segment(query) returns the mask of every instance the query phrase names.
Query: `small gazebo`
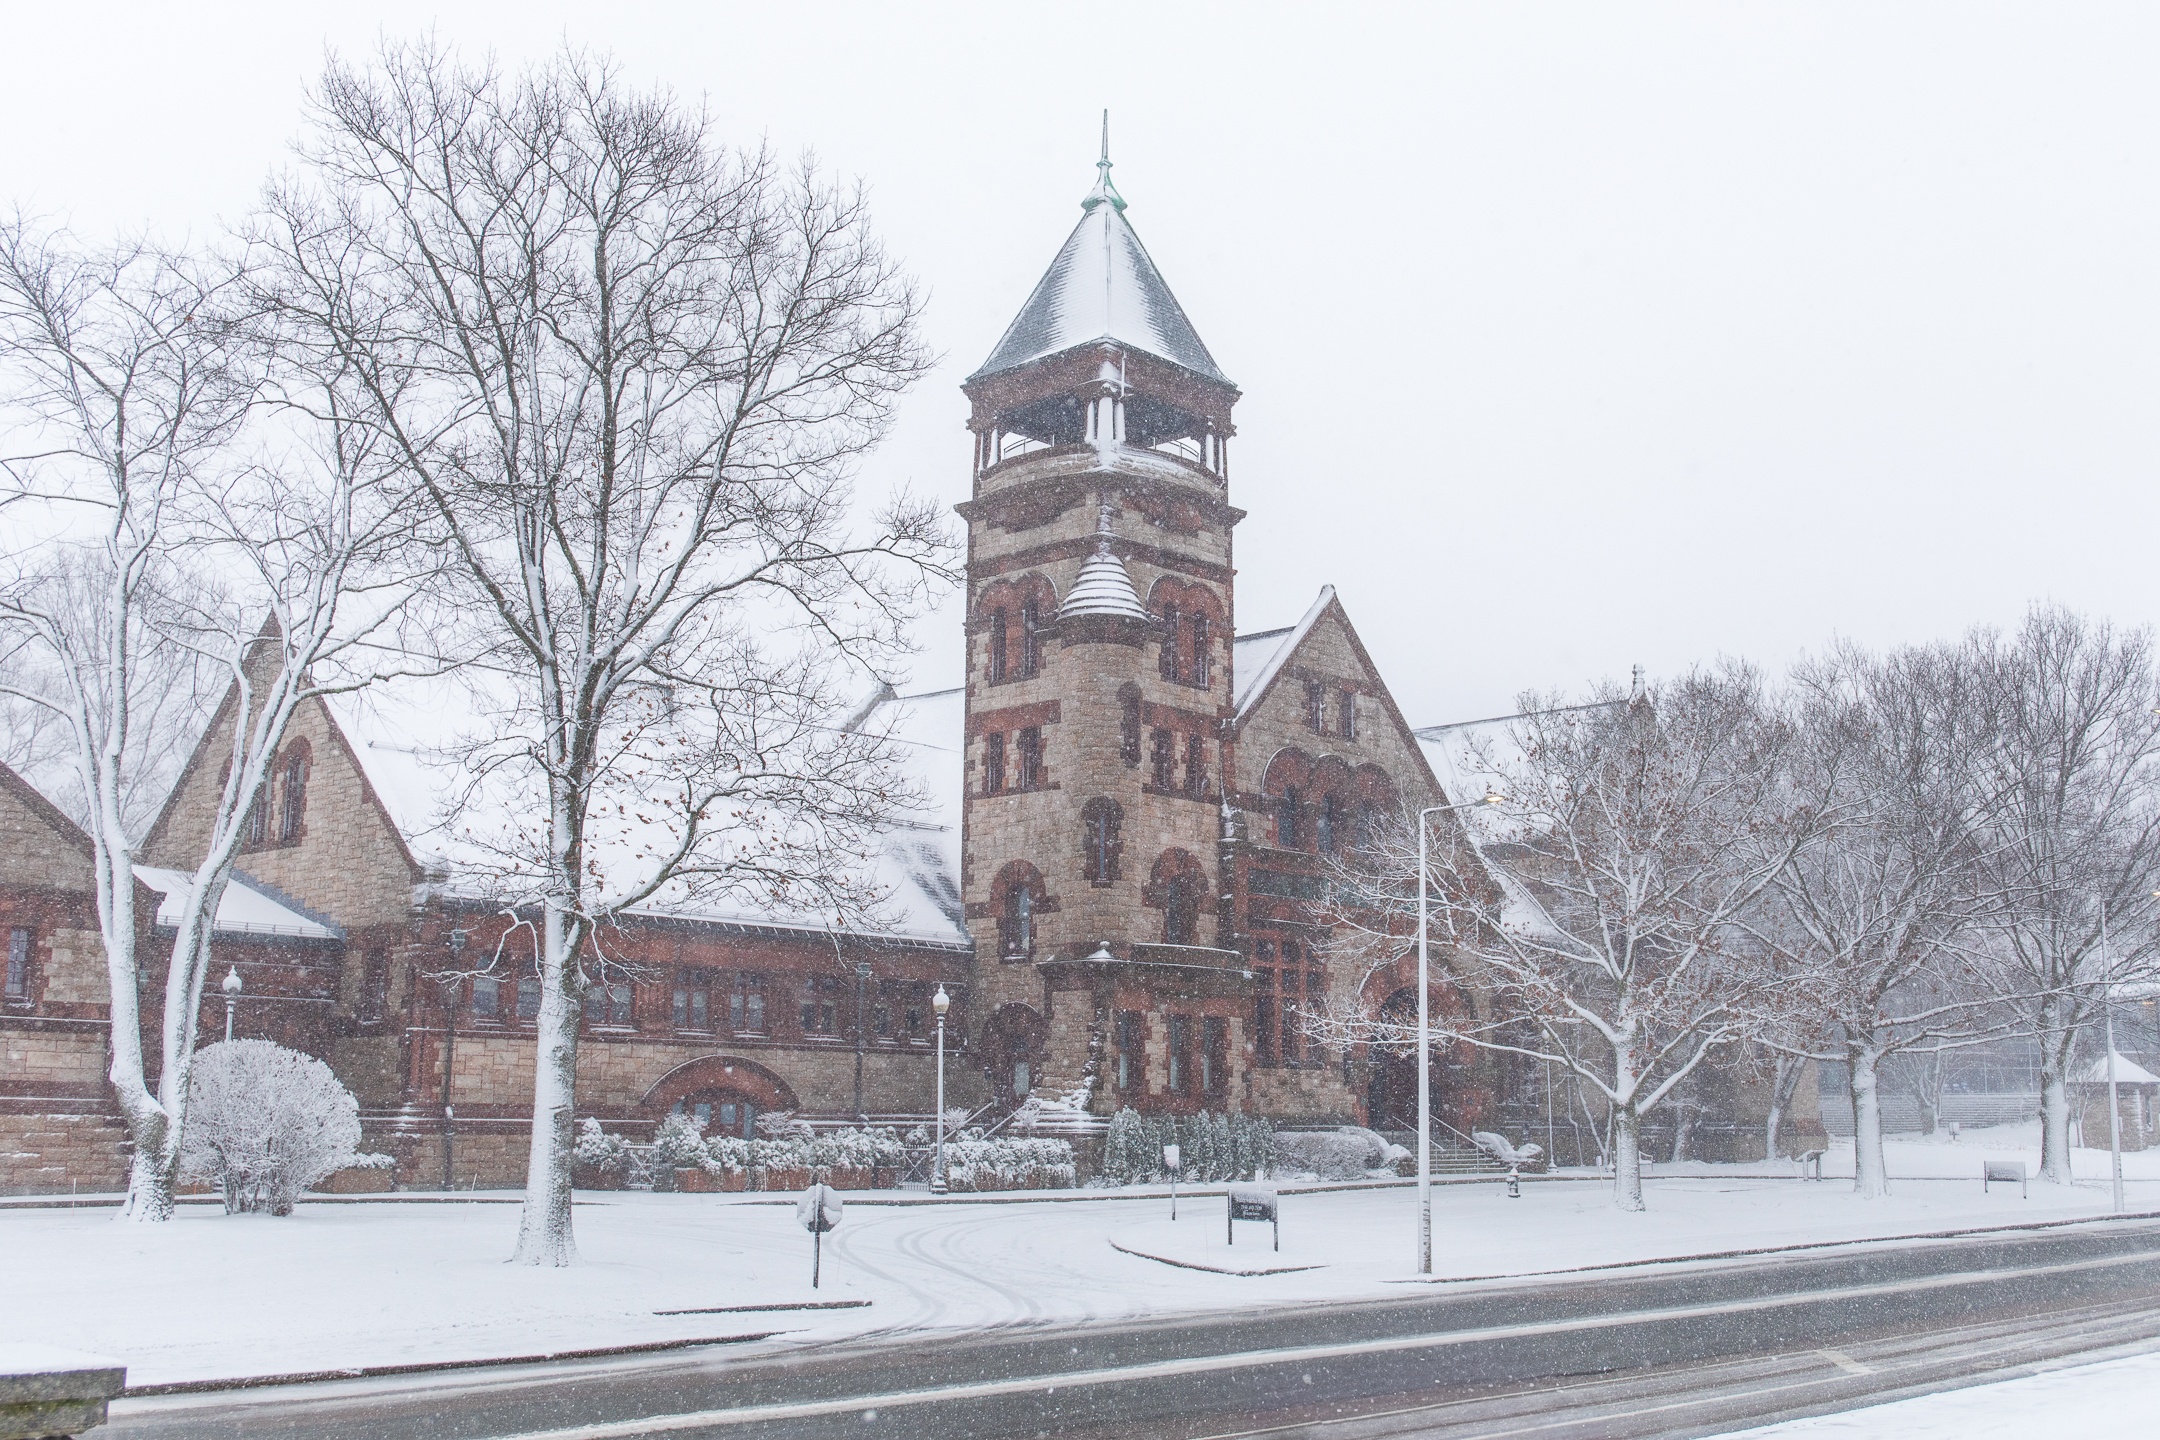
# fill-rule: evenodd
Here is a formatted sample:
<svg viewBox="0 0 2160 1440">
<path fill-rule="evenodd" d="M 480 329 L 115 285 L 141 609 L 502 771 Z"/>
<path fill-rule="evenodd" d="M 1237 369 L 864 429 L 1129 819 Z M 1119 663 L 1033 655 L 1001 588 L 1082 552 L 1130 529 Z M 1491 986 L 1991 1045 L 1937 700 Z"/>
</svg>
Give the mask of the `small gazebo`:
<svg viewBox="0 0 2160 1440">
<path fill-rule="evenodd" d="M 2114 1052 L 2114 1081 L 2118 1098 L 2121 1147 L 2125 1150 L 2142 1150 L 2160 1142 L 2160 1078 L 2118 1051 Z M 2109 1058 L 2104 1054 L 2076 1075 L 2072 1083 L 2084 1146 L 2104 1147 L 2109 1143 L 2108 1124 Z"/>
</svg>

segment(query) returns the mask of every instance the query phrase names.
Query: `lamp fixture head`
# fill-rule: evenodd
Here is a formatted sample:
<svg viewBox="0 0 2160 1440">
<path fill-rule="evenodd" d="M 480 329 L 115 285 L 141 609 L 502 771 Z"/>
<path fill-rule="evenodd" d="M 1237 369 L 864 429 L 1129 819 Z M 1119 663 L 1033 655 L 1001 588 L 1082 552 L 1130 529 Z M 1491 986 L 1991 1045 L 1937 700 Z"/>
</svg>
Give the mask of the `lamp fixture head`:
<svg viewBox="0 0 2160 1440">
<path fill-rule="evenodd" d="M 951 1001 L 945 989 L 941 983 L 932 999 L 932 1005 L 937 1016 L 941 1019 L 947 1014 Z"/>
</svg>

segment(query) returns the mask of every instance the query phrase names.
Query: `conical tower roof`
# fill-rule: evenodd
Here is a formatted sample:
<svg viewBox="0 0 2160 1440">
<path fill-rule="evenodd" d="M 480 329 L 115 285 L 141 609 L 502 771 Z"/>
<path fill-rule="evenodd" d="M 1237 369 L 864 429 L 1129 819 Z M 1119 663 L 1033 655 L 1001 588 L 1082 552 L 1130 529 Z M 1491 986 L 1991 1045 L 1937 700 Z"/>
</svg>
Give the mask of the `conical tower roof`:
<svg viewBox="0 0 2160 1440">
<path fill-rule="evenodd" d="M 1081 616 L 1107 616 L 1145 621 L 1149 617 L 1123 562 L 1111 551 L 1110 507 L 1105 503 L 1100 511 L 1096 551 L 1082 565 L 1058 612 L 1059 621 Z"/>
<path fill-rule="evenodd" d="M 1097 184 L 1082 203 L 1083 216 L 992 353 L 970 380 L 1005 372 L 1092 341 L 1109 339 L 1171 362 L 1217 383 L 1229 386 L 1125 216 L 1126 203 L 1111 184 L 1106 131 Z"/>
</svg>

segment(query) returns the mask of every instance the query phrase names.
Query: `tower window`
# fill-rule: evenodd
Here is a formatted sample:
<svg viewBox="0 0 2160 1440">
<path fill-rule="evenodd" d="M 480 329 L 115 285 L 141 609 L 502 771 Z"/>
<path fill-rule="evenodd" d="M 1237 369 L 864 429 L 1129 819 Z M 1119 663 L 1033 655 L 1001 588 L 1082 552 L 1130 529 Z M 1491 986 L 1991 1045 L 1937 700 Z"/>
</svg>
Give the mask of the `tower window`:
<svg viewBox="0 0 2160 1440">
<path fill-rule="evenodd" d="M 1338 731 L 1341 738 L 1354 740 L 1357 736 L 1357 724 L 1356 691 L 1344 687 L 1338 694 Z"/>
<path fill-rule="evenodd" d="M 987 670 L 990 683 L 1002 683 L 1007 677 L 1007 612 L 1002 608 L 995 608 L 990 612 L 989 623 Z"/>
<path fill-rule="evenodd" d="M 1317 733 L 1326 733 L 1326 686 L 1320 682 L 1308 681 L 1305 686 L 1306 722 L 1308 728 Z"/>
<path fill-rule="evenodd" d="M 1206 615 L 1196 614 L 1190 618 L 1191 659 L 1188 675 L 1194 686 L 1207 687 L 1211 682 L 1210 626 Z"/>
<path fill-rule="evenodd" d="M 389 983 L 388 955 L 382 949 L 374 949 L 367 952 L 364 959 L 359 1011 L 359 1018 L 365 1021 L 376 1021 L 383 1018 L 387 1008 Z"/>
<path fill-rule="evenodd" d="M 1028 599 L 1021 607 L 1022 640 L 1020 673 L 1024 677 L 1031 677 L 1039 674 L 1041 659 L 1041 640 L 1038 603 L 1033 599 Z"/>
<path fill-rule="evenodd" d="M 1120 758 L 1127 766 L 1136 766 L 1141 758 L 1142 702 L 1137 685 L 1128 684 L 1120 688 Z"/>
<path fill-rule="evenodd" d="M 1163 678 L 1175 681 L 1182 679 L 1178 653 L 1181 638 L 1180 612 L 1177 606 L 1165 604 L 1162 615 L 1164 637 L 1159 654 L 1159 671 Z"/>
<path fill-rule="evenodd" d="M 1040 727 L 1025 727 L 1017 733 L 1016 785 L 1020 790 L 1035 790 L 1042 784 L 1042 732 Z"/>
<path fill-rule="evenodd" d="M 1201 1090 L 1212 1095 L 1222 1093 L 1228 1086 L 1228 1040 L 1226 1019 L 1218 1017 L 1205 1017 L 1202 1023 L 1203 1039 L 1199 1058 L 1201 1070 Z"/>
<path fill-rule="evenodd" d="M 1109 886 L 1118 880 L 1121 819 L 1120 806 L 1104 796 L 1088 801 L 1083 813 L 1084 866 L 1090 884 L 1099 887 Z"/>
<path fill-rule="evenodd" d="M 1008 960 L 1032 959 L 1034 949 L 1034 897 L 1031 889 L 1023 884 L 1016 885 L 1007 892 L 999 924 L 1001 958 Z"/>
<path fill-rule="evenodd" d="M 1003 792 L 1006 786 L 1005 735 L 995 732 L 985 736 L 983 789 L 985 794 L 998 794 Z"/>
<path fill-rule="evenodd" d="M 1175 761 L 1174 740 L 1172 732 L 1167 729 L 1155 729 L 1152 735 L 1151 750 L 1152 785 L 1157 789 L 1167 791 L 1173 789 Z"/>
<path fill-rule="evenodd" d="M 1187 793 L 1195 797 L 1204 797 L 1207 792 L 1207 772 L 1205 742 L 1200 735 L 1187 736 L 1185 760 L 1185 788 Z"/>
</svg>

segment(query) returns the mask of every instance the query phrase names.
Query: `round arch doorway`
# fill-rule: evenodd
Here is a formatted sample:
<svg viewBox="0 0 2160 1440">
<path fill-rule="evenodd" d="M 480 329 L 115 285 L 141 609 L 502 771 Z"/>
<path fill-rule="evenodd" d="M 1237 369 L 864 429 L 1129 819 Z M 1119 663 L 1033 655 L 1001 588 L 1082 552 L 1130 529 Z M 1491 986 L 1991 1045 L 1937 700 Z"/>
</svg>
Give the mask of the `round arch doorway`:
<svg viewBox="0 0 2160 1440">
<path fill-rule="evenodd" d="M 1408 1038 L 1396 1043 L 1373 1044 L 1369 1050 L 1366 1092 L 1367 1125 L 1375 1130 L 1417 1130 L 1417 1068 L 1416 1055 L 1417 993 L 1414 987 L 1402 987 L 1389 994 L 1377 1011 L 1381 1024 L 1399 1027 Z M 1432 1115 L 1440 1123 L 1455 1110 L 1465 1068 L 1460 1042 L 1436 1038 L 1432 1045 Z M 1444 980 L 1432 985 L 1430 1012 L 1435 1016 L 1460 1013 L 1460 1002 Z"/>
</svg>

